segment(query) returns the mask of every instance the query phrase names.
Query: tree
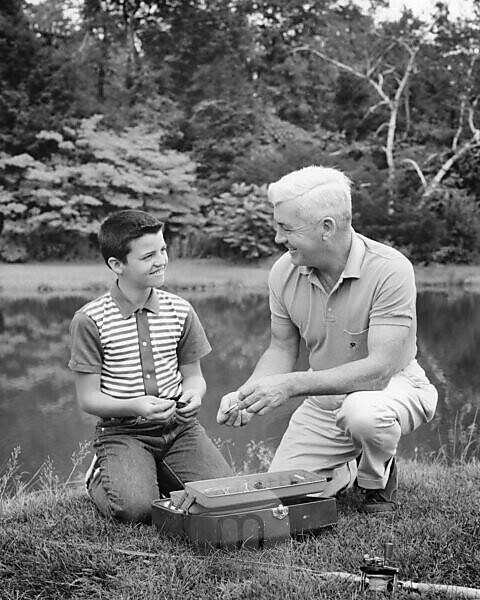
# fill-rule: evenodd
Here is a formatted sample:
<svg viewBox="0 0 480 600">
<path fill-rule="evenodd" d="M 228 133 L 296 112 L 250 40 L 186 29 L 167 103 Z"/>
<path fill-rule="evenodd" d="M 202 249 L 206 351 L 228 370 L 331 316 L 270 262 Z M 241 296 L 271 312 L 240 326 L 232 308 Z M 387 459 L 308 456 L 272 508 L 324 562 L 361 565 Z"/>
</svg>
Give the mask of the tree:
<svg viewBox="0 0 480 600">
<path fill-rule="evenodd" d="M 14 0 L 7 0 L 0 5 L 0 55 L 2 59 L 0 63 L 0 144 L 5 147 L 13 147 L 16 143 L 16 136 L 22 127 L 22 111 L 28 112 L 31 99 L 28 88 L 39 51 L 39 44 L 30 29 L 22 8 L 22 4 Z"/>
<path fill-rule="evenodd" d="M 315 47 L 310 44 L 294 48 L 293 52 L 298 53 L 308 52 L 340 70 L 363 81 L 375 91 L 377 98 L 377 102 L 371 105 L 363 117 L 363 121 L 381 108 L 387 108 L 387 120 L 378 128 L 377 133 L 386 126 L 387 131 L 384 148 L 388 170 L 388 188 L 393 198 L 396 166 L 394 154 L 395 142 L 399 112 L 402 106 L 406 87 L 415 68 L 416 58 L 422 44 L 424 32 L 419 33 L 410 31 L 408 35 L 403 31 L 403 24 L 399 23 L 398 30 L 387 31 L 379 34 L 376 30 L 372 30 L 369 35 L 370 41 L 369 48 L 365 54 L 365 59 L 362 64 L 347 63 L 332 56 L 332 49 L 325 49 L 326 44 L 321 40 Z M 403 19 L 408 20 L 411 16 L 405 12 Z"/>
<path fill-rule="evenodd" d="M 480 56 L 479 29 L 476 20 L 461 22 L 450 21 L 443 5 L 439 4 L 433 33 L 436 35 L 430 43 L 431 50 L 430 56 L 437 66 L 426 65 L 427 73 L 440 70 L 447 75 L 441 78 L 441 91 L 443 102 L 437 101 L 436 106 L 437 113 L 447 106 L 450 112 L 450 119 L 443 119 L 446 129 L 448 143 L 447 148 L 430 154 L 427 161 L 420 163 L 412 158 L 407 158 L 403 161 L 413 167 L 418 176 L 422 186 L 422 197 L 420 208 L 426 205 L 428 198 L 438 189 L 442 182 L 463 157 L 476 152 L 480 145 L 480 130 L 478 122 L 478 103 L 480 99 Z M 436 116 L 435 121 L 442 120 L 442 114 Z"/>
</svg>

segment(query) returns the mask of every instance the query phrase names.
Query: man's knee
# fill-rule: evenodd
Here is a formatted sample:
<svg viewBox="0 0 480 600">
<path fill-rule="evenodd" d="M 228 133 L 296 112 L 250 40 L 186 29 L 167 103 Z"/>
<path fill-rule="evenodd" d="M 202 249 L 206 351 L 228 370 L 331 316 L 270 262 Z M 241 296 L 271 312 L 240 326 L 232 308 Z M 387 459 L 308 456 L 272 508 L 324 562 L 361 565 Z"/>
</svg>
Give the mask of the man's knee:
<svg viewBox="0 0 480 600">
<path fill-rule="evenodd" d="M 382 440 L 384 435 L 388 429 L 395 426 L 399 427 L 395 415 L 386 415 L 384 403 L 382 403 L 382 392 L 372 391 L 359 391 L 347 395 L 337 416 L 337 424 L 345 433 L 349 434 L 352 438 L 360 440 L 368 440 L 374 443 L 382 444 Z"/>
</svg>

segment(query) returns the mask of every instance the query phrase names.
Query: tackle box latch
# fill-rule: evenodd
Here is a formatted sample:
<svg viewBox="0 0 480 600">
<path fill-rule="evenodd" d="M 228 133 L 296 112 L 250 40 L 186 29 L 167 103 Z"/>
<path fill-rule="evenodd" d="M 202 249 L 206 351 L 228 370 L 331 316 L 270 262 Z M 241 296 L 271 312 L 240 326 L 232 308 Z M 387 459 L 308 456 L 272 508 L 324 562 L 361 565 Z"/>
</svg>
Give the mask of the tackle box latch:
<svg viewBox="0 0 480 600">
<path fill-rule="evenodd" d="M 272 515 L 277 519 L 281 520 L 288 516 L 289 512 L 289 510 L 288 506 L 285 506 L 281 504 L 279 504 L 279 505 L 273 508 L 272 511 Z"/>
</svg>

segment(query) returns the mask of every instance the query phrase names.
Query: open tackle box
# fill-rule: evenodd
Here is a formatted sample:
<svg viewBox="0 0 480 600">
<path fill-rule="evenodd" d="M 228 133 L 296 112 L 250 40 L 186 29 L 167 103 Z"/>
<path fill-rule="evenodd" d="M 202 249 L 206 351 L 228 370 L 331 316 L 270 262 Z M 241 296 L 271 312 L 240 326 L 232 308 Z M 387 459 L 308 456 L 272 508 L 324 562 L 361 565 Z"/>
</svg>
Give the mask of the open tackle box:
<svg viewBox="0 0 480 600">
<path fill-rule="evenodd" d="M 170 498 L 155 500 L 152 505 L 153 523 L 161 531 L 169 535 L 183 537 L 198 545 L 229 548 L 244 546 L 256 548 L 267 547 L 293 536 L 316 533 L 322 528 L 336 524 L 337 520 L 336 502 L 334 498 L 321 498 L 322 493 L 331 477 L 331 472 L 313 473 L 302 469 L 276 472 L 252 474 L 186 483 L 184 490 L 171 492 Z"/>
</svg>

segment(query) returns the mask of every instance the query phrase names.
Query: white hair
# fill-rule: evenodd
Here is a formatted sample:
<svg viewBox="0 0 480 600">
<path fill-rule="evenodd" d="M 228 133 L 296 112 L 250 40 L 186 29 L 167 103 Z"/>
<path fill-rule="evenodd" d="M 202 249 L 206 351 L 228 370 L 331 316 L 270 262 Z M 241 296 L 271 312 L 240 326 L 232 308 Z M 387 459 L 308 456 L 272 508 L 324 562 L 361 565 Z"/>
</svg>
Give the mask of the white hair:
<svg viewBox="0 0 480 600">
<path fill-rule="evenodd" d="M 331 216 L 335 216 L 341 220 L 341 224 L 349 226 L 351 219 L 351 195 L 350 190 L 351 182 L 347 176 L 339 170 L 332 168 L 317 166 L 309 166 L 289 173 L 268 186 L 268 196 L 274 206 L 283 202 L 293 200 L 299 200 L 298 215 L 307 220 L 315 220 L 319 214 L 327 211 L 331 211 Z"/>
</svg>

